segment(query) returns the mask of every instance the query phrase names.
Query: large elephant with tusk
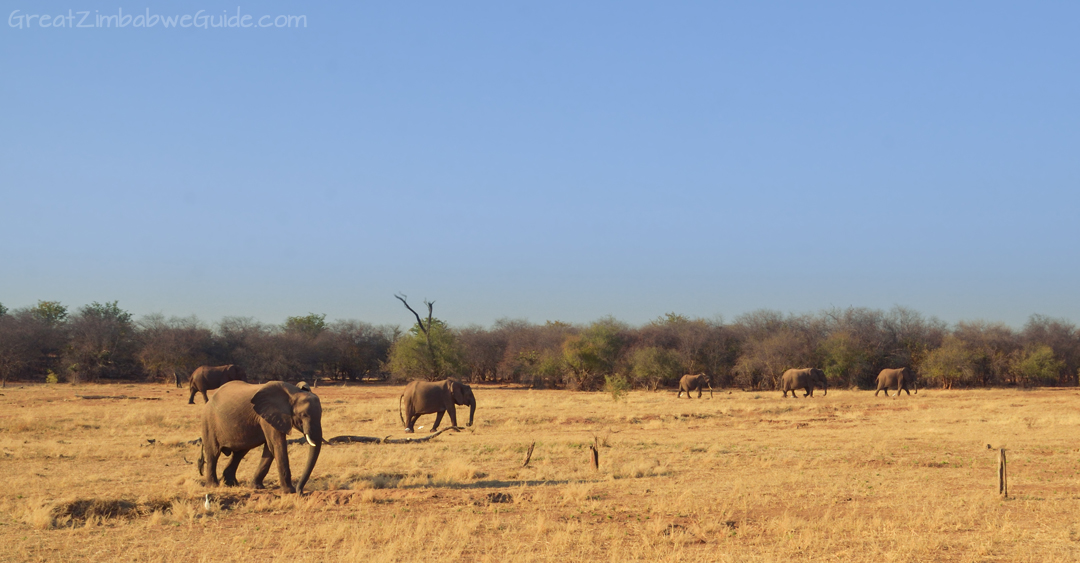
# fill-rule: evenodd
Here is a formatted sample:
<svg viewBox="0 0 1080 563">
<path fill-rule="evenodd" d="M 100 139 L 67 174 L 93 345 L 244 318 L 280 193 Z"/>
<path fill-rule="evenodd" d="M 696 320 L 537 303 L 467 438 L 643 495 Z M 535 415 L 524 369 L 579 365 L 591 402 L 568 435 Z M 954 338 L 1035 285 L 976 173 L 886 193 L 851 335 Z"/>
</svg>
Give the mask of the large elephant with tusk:
<svg viewBox="0 0 1080 563">
<path fill-rule="evenodd" d="M 302 492 L 318 459 L 323 441 L 321 422 L 321 404 L 318 396 L 308 390 L 280 381 L 257 385 L 236 381 L 223 384 L 204 408 L 202 423 L 202 444 L 204 458 L 207 466 L 206 477 L 208 485 L 218 486 L 216 467 L 220 453 L 232 457 L 222 472 L 222 478 L 227 486 L 237 485 L 236 472 L 239 464 L 248 451 L 259 446 L 263 446 L 261 459 L 253 481 L 254 488 L 263 488 L 263 480 L 269 471 L 270 464 L 276 460 L 281 488 L 287 492 Z M 295 488 L 291 478 L 286 437 L 293 428 L 302 432 L 310 448 L 306 465 Z"/>
</svg>

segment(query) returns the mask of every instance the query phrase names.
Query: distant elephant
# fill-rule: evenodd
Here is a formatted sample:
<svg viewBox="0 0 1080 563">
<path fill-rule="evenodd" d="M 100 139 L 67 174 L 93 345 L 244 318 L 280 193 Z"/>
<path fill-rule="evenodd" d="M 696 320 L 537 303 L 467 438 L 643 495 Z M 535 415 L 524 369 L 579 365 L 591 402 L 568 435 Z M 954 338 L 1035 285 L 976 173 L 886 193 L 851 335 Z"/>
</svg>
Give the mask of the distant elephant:
<svg viewBox="0 0 1080 563">
<path fill-rule="evenodd" d="M 227 486 L 237 486 L 236 471 L 243 457 L 253 448 L 263 446 L 262 456 L 253 481 L 254 488 L 261 489 L 272 462 L 276 459 L 281 489 L 289 493 L 302 492 L 318 459 L 323 441 L 321 422 L 321 404 L 317 395 L 284 382 L 278 381 L 257 385 L 239 381 L 232 381 L 222 385 L 205 407 L 202 420 L 202 438 L 203 456 L 207 469 L 205 475 L 209 486 L 218 486 L 217 463 L 220 454 L 231 455 L 231 459 L 222 472 L 222 479 Z M 302 432 L 311 449 L 303 473 L 294 489 L 291 477 L 286 437 L 293 427 Z"/>
<path fill-rule="evenodd" d="M 710 391 L 710 399 L 714 396 L 708 376 L 704 373 L 699 374 L 689 374 L 685 375 L 680 379 L 678 397 L 685 391 L 689 400 L 691 397 L 691 391 L 697 390 L 697 397 L 701 399 L 702 393 L 702 389 L 707 386 Z"/>
<path fill-rule="evenodd" d="M 217 389 L 225 383 L 231 381 L 246 381 L 247 375 L 243 368 L 234 364 L 219 366 L 201 366 L 192 373 L 189 383 L 190 393 L 189 404 L 195 404 L 194 400 L 196 393 L 201 393 L 204 398 L 204 402 L 208 402 L 207 391 L 213 389 Z"/>
<path fill-rule="evenodd" d="M 908 367 L 896 369 L 883 369 L 877 377 L 877 390 L 874 392 L 876 397 L 880 391 L 884 390 L 886 396 L 889 396 L 888 391 L 889 388 L 895 387 L 899 396 L 901 390 L 905 391 L 910 396 L 911 392 L 908 388 L 909 386 L 914 389 L 916 394 L 918 393 L 915 372 Z"/>
<path fill-rule="evenodd" d="M 436 418 L 431 428 L 432 432 L 436 431 L 442 419 L 444 412 L 448 413 L 452 426 L 457 426 L 455 405 L 466 405 L 470 406 L 468 426 L 472 426 L 476 403 L 475 398 L 470 386 L 452 378 L 437 382 L 413 381 L 408 384 L 399 398 L 399 415 L 407 433 L 413 432 L 413 426 L 421 415 L 436 413 Z M 401 415 L 402 402 L 404 402 L 404 416 Z"/>
<path fill-rule="evenodd" d="M 823 395 L 827 395 L 827 379 L 825 374 L 822 370 L 815 368 L 804 368 L 802 369 L 790 369 L 784 372 L 781 379 L 781 388 L 783 392 L 783 396 L 786 397 L 789 390 L 792 397 L 796 397 L 795 389 L 805 389 L 804 396 L 813 396 L 814 387 L 819 387 L 823 389 Z"/>
<path fill-rule="evenodd" d="M 183 387 L 182 382 L 182 378 L 179 371 L 173 370 L 174 380 L 176 387 L 176 388 L 180 389 Z"/>
</svg>

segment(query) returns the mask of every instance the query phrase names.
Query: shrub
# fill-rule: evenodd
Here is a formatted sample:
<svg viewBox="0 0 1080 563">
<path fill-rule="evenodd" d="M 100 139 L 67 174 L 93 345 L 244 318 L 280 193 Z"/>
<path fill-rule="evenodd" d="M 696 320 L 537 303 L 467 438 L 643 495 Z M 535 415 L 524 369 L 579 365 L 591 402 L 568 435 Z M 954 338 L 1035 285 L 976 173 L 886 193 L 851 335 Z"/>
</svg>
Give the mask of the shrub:
<svg viewBox="0 0 1080 563">
<path fill-rule="evenodd" d="M 630 384 L 627 378 L 620 374 L 613 374 L 604 376 L 605 382 L 604 387 L 604 391 L 611 394 L 614 401 L 618 401 L 624 398 L 626 394 L 630 389 Z"/>
</svg>

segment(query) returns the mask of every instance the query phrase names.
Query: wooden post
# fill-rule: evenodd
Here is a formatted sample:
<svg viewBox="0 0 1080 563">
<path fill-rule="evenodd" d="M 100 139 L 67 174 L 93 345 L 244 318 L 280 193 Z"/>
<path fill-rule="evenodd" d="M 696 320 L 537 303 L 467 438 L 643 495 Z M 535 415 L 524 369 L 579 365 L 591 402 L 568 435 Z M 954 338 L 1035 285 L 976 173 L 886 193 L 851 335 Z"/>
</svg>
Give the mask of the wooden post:
<svg viewBox="0 0 1080 563">
<path fill-rule="evenodd" d="M 999 480 L 999 492 L 1004 498 L 1008 498 L 1007 483 L 1006 454 L 1004 447 L 999 450 L 999 468 L 998 472 Z"/>
<path fill-rule="evenodd" d="M 599 469 L 598 451 L 599 449 L 598 438 L 594 436 L 594 444 L 590 445 L 591 455 L 592 464 L 594 465 L 594 469 L 597 470 Z"/>
<path fill-rule="evenodd" d="M 528 449 L 526 457 L 522 466 L 523 469 L 528 466 L 535 446 L 535 442 L 533 442 Z"/>
</svg>

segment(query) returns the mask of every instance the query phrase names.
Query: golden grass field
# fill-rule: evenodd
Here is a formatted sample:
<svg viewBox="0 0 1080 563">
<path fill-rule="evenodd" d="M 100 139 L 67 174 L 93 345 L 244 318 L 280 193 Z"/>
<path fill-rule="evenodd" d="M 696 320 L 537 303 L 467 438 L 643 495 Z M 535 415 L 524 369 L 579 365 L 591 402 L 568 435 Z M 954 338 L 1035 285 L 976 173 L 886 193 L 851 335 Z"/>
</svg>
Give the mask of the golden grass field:
<svg viewBox="0 0 1080 563">
<path fill-rule="evenodd" d="M 676 399 L 674 391 L 632 392 L 620 403 L 605 394 L 476 386 L 476 425 L 460 433 L 447 432 L 423 444 L 355 444 L 325 447 L 304 497 L 243 487 L 207 489 L 195 469 L 200 447 L 183 443 L 198 437 L 201 405 L 186 405 L 187 391 L 153 384 L 119 385 L 12 385 L 0 391 L 0 475 L 0 561 L 225 561 L 236 560 L 379 561 L 451 560 L 456 561 L 1071 561 L 1080 560 L 1080 389 L 920 391 L 919 395 L 886 398 L 869 391 L 833 390 L 825 397 L 782 399 L 779 392 L 718 391 L 713 399 Z M 320 387 L 325 435 L 403 436 L 397 410 L 401 386 Z M 997 447 L 1008 448 L 1010 499 L 997 495 Z M 237 477 L 249 482 L 259 456 L 255 451 L 241 464 Z M 588 447 L 596 438 L 601 442 L 599 471 L 592 469 Z M 291 446 L 294 476 L 302 465 L 304 445 Z M 75 395 L 123 395 L 135 398 L 85 400 Z M 530 466 L 520 467 L 530 443 L 536 443 Z M 209 511 L 203 507 L 207 491 L 215 495 Z M 276 487 L 277 471 L 272 468 L 266 484 Z"/>
</svg>

